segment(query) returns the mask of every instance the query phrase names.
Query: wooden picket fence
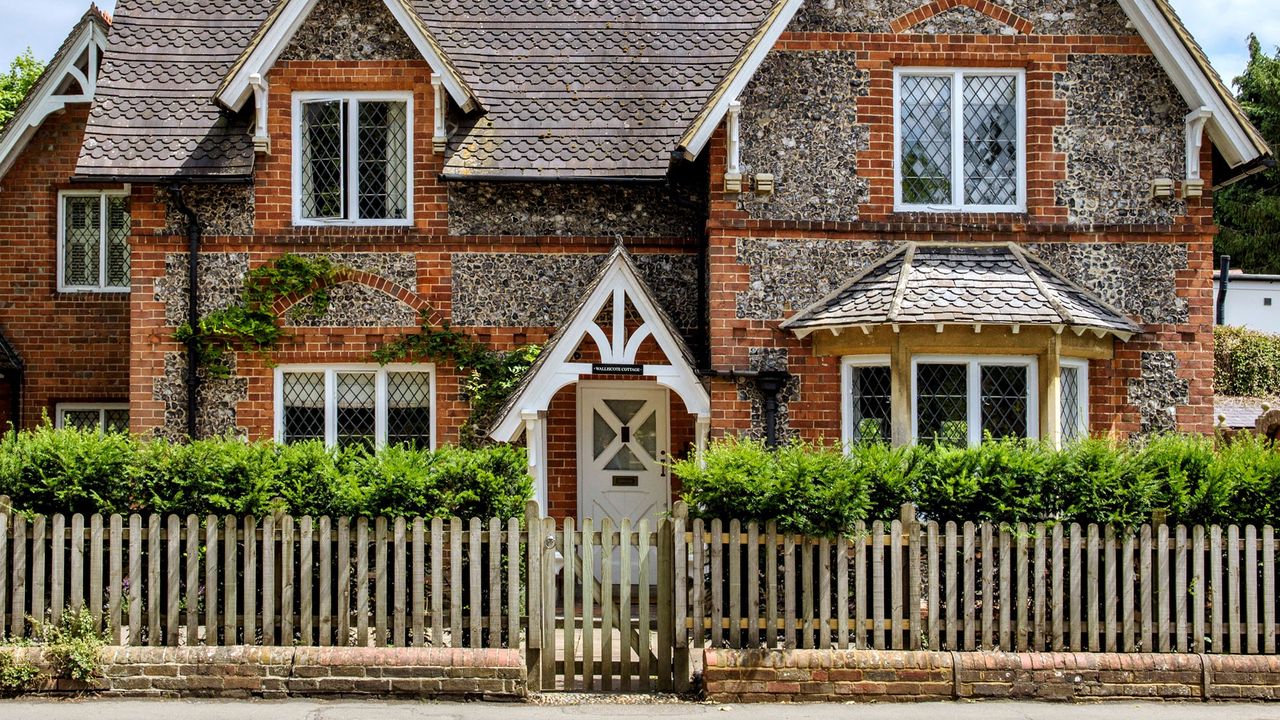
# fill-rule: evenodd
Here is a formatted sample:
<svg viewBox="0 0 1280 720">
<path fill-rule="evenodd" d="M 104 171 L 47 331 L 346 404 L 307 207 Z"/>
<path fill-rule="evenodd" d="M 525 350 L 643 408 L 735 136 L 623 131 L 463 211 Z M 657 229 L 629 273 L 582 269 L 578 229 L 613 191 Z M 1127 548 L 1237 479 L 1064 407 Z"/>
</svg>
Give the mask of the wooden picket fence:
<svg viewBox="0 0 1280 720">
<path fill-rule="evenodd" d="M 812 538 L 777 531 L 776 525 L 690 518 L 682 503 L 656 523 L 544 519 L 533 502 L 521 520 L 290 517 L 66 516 L 0 512 L 0 623 L 11 638 L 30 636 L 33 618 L 57 620 L 65 610 L 85 608 L 117 644 L 414 645 L 524 649 L 533 690 L 684 690 L 690 682 L 692 654 L 704 647 L 853 648 L 960 650 L 1275 653 L 1277 645 L 1275 534 L 1272 528 L 1146 525 L 1131 533 L 1100 526 L 920 523 L 907 507 L 899 520 L 861 525 L 844 538 Z"/>
</svg>

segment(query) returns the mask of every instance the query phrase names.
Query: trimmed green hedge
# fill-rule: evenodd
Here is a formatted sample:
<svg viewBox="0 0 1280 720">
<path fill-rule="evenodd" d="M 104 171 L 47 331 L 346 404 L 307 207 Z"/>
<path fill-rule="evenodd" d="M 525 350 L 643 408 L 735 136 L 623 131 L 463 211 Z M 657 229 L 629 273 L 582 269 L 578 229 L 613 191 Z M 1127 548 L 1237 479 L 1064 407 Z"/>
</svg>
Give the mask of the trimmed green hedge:
<svg viewBox="0 0 1280 720">
<path fill-rule="evenodd" d="M 1280 336 L 1246 329 L 1241 327 L 1220 326 L 1215 328 L 1214 380 L 1217 393 L 1230 396 L 1265 397 L 1280 395 Z"/>
<path fill-rule="evenodd" d="M 449 447 L 427 452 L 392 446 L 374 455 L 360 449 L 332 451 L 315 442 L 285 446 L 228 439 L 204 440 L 189 444 L 48 427 L 0 436 L 0 494 L 9 495 L 16 507 L 37 512 L 87 513 L 264 514 L 280 511 L 294 515 L 520 517 L 533 490 L 523 449 L 500 445 L 472 450 Z"/>
<path fill-rule="evenodd" d="M 1218 450 L 1211 438 L 1169 435 L 1136 446 L 1089 439 L 1058 451 L 1037 443 L 997 440 L 972 449 L 925 446 L 893 449 L 884 445 L 861 445 L 846 454 L 835 447 L 797 443 L 770 454 L 758 442 L 734 439 L 718 441 L 709 448 L 704 470 L 692 459 L 677 463 L 672 470 L 684 482 L 684 498 L 696 516 L 778 521 L 780 530 L 827 535 L 847 531 L 858 520 L 895 519 L 904 503 L 913 503 L 922 519 L 1005 523 L 1055 521 L 1133 526 L 1149 521 L 1154 511 L 1164 511 L 1170 523 L 1280 524 L 1280 455 L 1264 441 L 1247 435 Z"/>
</svg>

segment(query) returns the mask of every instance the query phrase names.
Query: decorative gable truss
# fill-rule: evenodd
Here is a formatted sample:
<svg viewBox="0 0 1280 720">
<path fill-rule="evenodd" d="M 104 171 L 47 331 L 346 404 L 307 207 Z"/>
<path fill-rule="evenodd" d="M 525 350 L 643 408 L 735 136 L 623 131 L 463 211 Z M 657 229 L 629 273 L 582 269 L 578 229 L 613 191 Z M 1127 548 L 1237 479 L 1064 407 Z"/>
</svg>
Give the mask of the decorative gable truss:
<svg viewBox="0 0 1280 720">
<path fill-rule="evenodd" d="M 0 136 L 0 177 L 6 174 L 46 118 L 72 104 L 92 102 L 97 88 L 98 74 L 103 54 L 106 50 L 109 18 L 94 6 L 88 11 L 65 40 Z"/>
<path fill-rule="evenodd" d="M 254 140 L 255 149 L 260 152 L 269 151 L 266 112 L 269 87 L 265 79 L 266 75 L 314 9 L 319 0 L 283 0 L 272 11 L 247 47 L 231 67 L 214 96 L 217 103 L 233 111 L 240 111 L 250 98 L 254 98 L 256 110 Z M 388 9 L 431 68 L 436 92 L 437 136 L 442 137 L 443 106 L 446 92 L 465 113 L 480 108 L 478 99 L 461 75 L 456 70 L 418 14 L 406 0 L 382 0 Z"/>
</svg>

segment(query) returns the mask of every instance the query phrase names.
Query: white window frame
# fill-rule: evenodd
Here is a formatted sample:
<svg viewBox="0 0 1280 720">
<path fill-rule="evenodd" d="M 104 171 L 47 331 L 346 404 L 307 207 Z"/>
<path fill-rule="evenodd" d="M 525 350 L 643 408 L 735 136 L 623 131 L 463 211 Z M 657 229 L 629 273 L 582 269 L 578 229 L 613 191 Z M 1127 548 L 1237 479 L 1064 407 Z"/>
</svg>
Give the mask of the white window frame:
<svg viewBox="0 0 1280 720">
<path fill-rule="evenodd" d="M 350 372 L 363 373 L 375 373 L 375 426 L 374 433 L 375 449 L 380 450 L 386 446 L 388 409 L 387 400 L 387 377 L 389 373 L 424 373 L 429 375 L 429 392 L 430 414 L 429 441 L 431 450 L 437 449 L 436 431 L 438 420 L 435 364 L 431 363 L 401 363 L 388 365 L 366 364 L 299 364 L 276 366 L 274 374 L 273 405 L 275 442 L 283 444 L 285 440 L 283 387 L 285 373 L 324 373 L 325 423 L 325 446 L 331 448 L 337 446 L 337 374 Z"/>
<path fill-rule="evenodd" d="M 888 367 L 892 378 L 892 364 L 890 355 L 867 355 L 865 356 L 844 356 L 841 361 L 841 391 L 842 395 L 841 406 L 842 417 L 841 421 L 842 445 L 848 450 L 854 446 L 854 436 L 852 398 L 852 369 L 860 367 Z M 892 408 L 891 406 L 890 427 L 890 444 L 895 440 L 892 436 Z"/>
<path fill-rule="evenodd" d="M 57 211 L 56 274 L 58 291 L 78 293 L 131 293 L 131 286 L 110 286 L 106 284 L 107 264 L 107 232 L 109 199 L 114 198 L 127 198 L 130 194 L 130 189 L 126 188 L 109 190 L 63 190 L 58 193 Z M 69 198 L 98 198 L 100 215 L 99 232 L 99 281 L 97 285 L 68 285 L 65 278 L 66 222 L 66 203 Z"/>
<path fill-rule="evenodd" d="M 1077 370 L 1078 390 L 1078 398 L 1077 407 L 1081 425 L 1078 429 L 1080 438 L 1088 437 L 1090 428 L 1089 405 L 1089 360 L 1080 358 L 1064 358 L 1059 363 L 1061 368 L 1069 368 Z M 1060 443 L 1066 439 L 1066 428 L 1060 427 L 1061 436 L 1057 439 Z M 1058 423 L 1061 426 L 1061 415 Z M 1061 395 L 1060 391 L 1060 403 L 1062 403 Z"/>
<path fill-rule="evenodd" d="M 62 429 L 66 427 L 64 417 L 65 413 L 69 411 L 97 411 L 99 416 L 98 427 L 100 431 L 105 431 L 105 412 L 113 410 L 129 410 L 129 403 L 111 403 L 101 402 L 93 403 L 73 402 L 71 403 L 57 403 L 55 407 L 55 428 Z"/>
<path fill-rule="evenodd" d="M 893 113 L 894 141 L 894 212 L 914 212 L 1021 213 L 1026 211 L 1027 185 L 1027 130 L 1026 73 L 1024 68 L 986 68 L 966 67 L 948 68 L 926 67 L 900 67 L 894 69 Z M 963 120 L 963 78 L 968 75 L 998 75 L 1015 77 L 1017 90 L 1017 203 L 1010 205 L 976 205 L 964 203 Z M 901 80 L 903 76 L 926 76 L 948 76 L 952 78 L 952 202 L 944 205 L 908 204 L 902 200 L 903 175 L 901 165 L 902 136 L 901 127 Z"/>
<path fill-rule="evenodd" d="M 414 108 L 412 91 L 395 92 L 298 92 L 292 94 L 292 212 L 294 226 L 381 226 L 400 227 L 413 225 L 414 197 Z M 359 217 L 359 163 L 350 161 L 358 156 L 358 133 L 350 130 L 358 127 L 358 103 L 371 102 L 405 102 L 406 142 L 406 217 L 402 219 L 363 219 Z M 346 101 L 344 122 L 347 129 L 343 154 L 344 194 L 347 217 L 330 219 L 303 217 L 302 107 L 305 102 Z"/>
<path fill-rule="evenodd" d="M 983 437 L 981 423 L 981 366 L 1022 366 L 1027 368 L 1027 426 L 1029 439 L 1040 439 L 1039 410 L 1040 386 L 1038 376 L 1038 359 L 1033 356 L 1014 356 L 992 355 L 971 356 L 961 355 L 920 355 L 912 357 L 911 368 L 911 430 L 913 443 L 919 442 L 918 391 L 918 366 L 924 364 L 967 365 L 967 412 L 968 446 L 973 447 L 981 444 Z"/>
</svg>

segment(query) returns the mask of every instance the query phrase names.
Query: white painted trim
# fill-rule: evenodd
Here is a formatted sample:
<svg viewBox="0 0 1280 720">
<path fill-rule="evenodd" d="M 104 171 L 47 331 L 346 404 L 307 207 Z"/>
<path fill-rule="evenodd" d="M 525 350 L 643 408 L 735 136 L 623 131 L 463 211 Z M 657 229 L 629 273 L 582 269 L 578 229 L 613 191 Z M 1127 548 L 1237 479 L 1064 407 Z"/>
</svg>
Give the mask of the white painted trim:
<svg viewBox="0 0 1280 720">
<path fill-rule="evenodd" d="M 560 389 L 590 375 L 591 364 L 572 361 L 572 354 L 585 337 L 590 337 L 599 345 L 603 362 L 632 362 L 634 354 L 627 359 L 628 345 L 615 333 L 607 333 L 596 325 L 594 320 L 606 303 L 614 301 L 618 294 L 630 300 L 670 364 L 643 366 L 644 377 L 673 390 L 692 415 L 710 417 L 710 396 L 693 369 L 685 362 L 680 343 L 668 330 L 657 309 L 643 290 L 643 285 L 621 253 L 615 253 L 600 280 L 567 324 L 555 344 L 540 360 L 533 377 L 513 403 L 513 411 L 507 413 L 491 435 L 497 441 L 511 441 L 521 430 L 521 413 L 547 411 L 551 400 Z M 615 312 L 615 328 L 619 319 Z"/>
<path fill-rule="evenodd" d="M 842 446 L 847 450 L 852 447 L 854 440 L 853 415 L 852 408 L 852 368 L 859 367 L 886 367 L 892 369 L 891 357 L 887 355 L 868 355 L 864 356 L 845 356 L 841 358 L 841 432 Z"/>
<path fill-rule="evenodd" d="M 1078 399 L 1077 408 L 1082 427 L 1078 428 L 1081 438 L 1089 437 L 1090 428 L 1089 405 L 1089 359 L 1062 357 L 1059 362 L 1060 368 L 1067 369 L 1073 369 L 1077 371 L 1078 389 Z M 1059 421 L 1059 427 L 1065 431 L 1065 426 Z M 1062 438 L 1058 438 L 1059 444 Z"/>
<path fill-rule="evenodd" d="M 583 380 L 578 383 L 576 397 L 577 426 L 576 431 L 577 457 L 577 519 L 580 523 L 584 518 L 584 509 L 585 469 L 594 458 L 590 457 L 594 448 L 587 441 L 587 423 L 591 421 L 587 404 L 584 398 L 584 391 L 610 391 L 611 399 L 638 398 L 649 399 L 661 392 L 662 400 L 658 408 L 658 425 L 659 455 L 666 454 L 669 461 L 671 454 L 671 392 L 668 388 L 643 382 L 599 380 Z M 667 481 L 663 497 L 668 512 L 671 507 L 671 473 L 668 469 L 662 476 Z M 657 462 L 663 462 L 660 458 L 652 458 Z"/>
<path fill-rule="evenodd" d="M 1026 211 L 1027 195 L 1027 138 L 1026 73 L 1025 68 L 919 67 L 895 67 L 893 78 L 893 124 L 894 212 L 1021 213 Z M 963 203 L 964 187 L 963 83 L 968 75 L 998 76 L 1013 76 L 1016 80 L 1017 104 L 1017 202 L 1012 205 L 975 205 Z M 902 182 L 901 153 L 902 149 L 901 114 L 901 80 L 904 75 L 950 77 L 952 82 L 951 98 L 952 144 L 952 203 L 944 205 L 925 205 L 905 203 L 902 198 Z"/>
<path fill-rule="evenodd" d="M 255 74 L 266 76 L 290 41 L 317 4 L 317 0 L 285 0 L 285 4 L 264 35 L 257 42 L 253 50 L 236 65 L 233 74 L 225 80 L 215 99 L 224 106 L 238 112 L 253 94 L 250 79 Z M 461 107 L 472 108 L 476 104 L 471 93 L 451 69 L 432 41 L 425 35 L 419 20 L 415 17 L 397 0 L 382 0 L 431 68 L 433 74 L 441 76 L 450 94 Z"/>
<path fill-rule="evenodd" d="M 42 123 L 49 115 L 62 110 L 69 104 L 93 102 L 96 92 L 96 84 L 101 58 L 107 47 L 107 36 L 95 21 L 90 20 L 73 45 L 56 66 L 47 68 L 44 74 L 44 83 L 39 96 L 31 98 L 20 114 L 12 118 L 6 127 L 8 131 L 0 142 L 0 179 L 8 172 Z M 55 95 L 58 88 L 66 82 L 69 75 L 80 84 L 81 93 L 76 95 Z M 76 65 L 87 53 L 87 72 L 82 73 Z"/>
<path fill-rule="evenodd" d="M 65 428 L 64 413 L 68 411 L 81 411 L 96 410 L 99 414 L 99 430 L 105 430 L 105 411 L 112 410 L 130 410 L 129 403 L 95 402 L 68 402 L 66 403 L 56 403 L 55 408 L 55 427 L 59 429 Z"/>
<path fill-rule="evenodd" d="M 685 134 L 689 139 L 682 148 L 684 157 L 689 160 L 696 159 L 724 118 L 731 103 L 738 99 L 796 13 L 803 4 L 804 0 L 784 0 L 785 4 L 766 30 L 762 38 L 741 63 L 728 85 L 716 98 L 710 110 L 690 133 Z"/>
<path fill-rule="evenodd" d="M 63 190 L 58 192 L 57 207 L 56 264 L 56 278 L 58 293 L 93 293 L 114 294 L 131 292 L 131 286 L 106 286 L 107 233 L 106 228 L 108 220 L 108 198 L 129 197 L 131 189 L 127 188 L 112 190 L 87 190 L 79 191 Z M 99 198 L 99 283 L 93 286 L 67 285 L 65 281 L 65 254 L 66 218 L 65 202 L 69 198 L 86 198 Z"/>
<path fill-rule="evenodd" d="M 1191 109 L 1206 107 L 1214 114 L 1208 123 L 1208 130 L 1215 146 L 1230 167 L 1238 167 L 1259 157 L 1260 152 L 1228 103 L 1220 94 L 1215 84 L 1202 69 L 1165 16 L 1156 6 L 1154 0 L 1118 0 L 1120 4 L 1154 55 Z"/>
<path fill-rule="evenodd" d="M 384 365 L 364 363 L 348 364 L 291 364 L 275 366 L 273 374 L 273 416 L 274 438 L 277 443 L 284 443 L 284 417 L 283 382 L 285 373 L 323 373 L 325 388 L 325 443 L 327 447 L 335 447 L 337 438 L 337 409 L 336 378 L 338 373 L 350 372 L 375 373 L 375 448 L 380 449 L 386 446 L 387 434 L 387 374 L 392 373 L 425 373 L 429 375 L 429 398 L 430 412 L 429 442 L 432 449 L 437 449 L 438 404 L 437 399 L 437 375 L 434 363 L 399 363 Z"/>
<path fill-rule="evenodd" d="M 1207 107 L 1200 107 L 1187 114 L 1185 118 L 1185 180 L 1197 180 L 1201 179 L 1200 154 L 1203 145 L 1204 131 L 1206 125 L 1213 116 L 1213 111 Z"/>
<path fill-rule="evenodd" d="M 311 226 L 406 227 L 414 224 L 414 142 L 414 105 L 412 91 L 392 92 L 294 92 L 291 99 L 292 160 L 291 165 L 292 205 L 293 224 L 300 227 Z M 358 107 L 361 102 L 405 102 L 406 144 L 406 217 L 402 219 L 359 219 L 358 168 Z M 343 155 L 345 182 L 343 192 L 346 218 L 307 218 L 303 216 L 302 184 L 303 180 L 302 155 L 302 105 L 316 102 L 343 102 L 344 135 L 347 143 Z"/>
<path fill-rule="evenodd" d="M 913 356 L 911 360 L 911 440 L 914 444 L 919 440 L 918 415 L 918 366 L 922 364 L 946 364 L 965 365 L 967 376 L 967 418 L 968 442 L 971 447 L 981 444 L 983 437 L 981 423 L 981 379 L 980 368 L 984 366 L 1021 366 L 1027 368 L 1027 422 L 1028 436 L 1031 440 L 1040 438 L 1039 416 L 1040 395 L 1038 359 L 1034 356 L 1016 356 L 922 355 Z"/>
</svg>

